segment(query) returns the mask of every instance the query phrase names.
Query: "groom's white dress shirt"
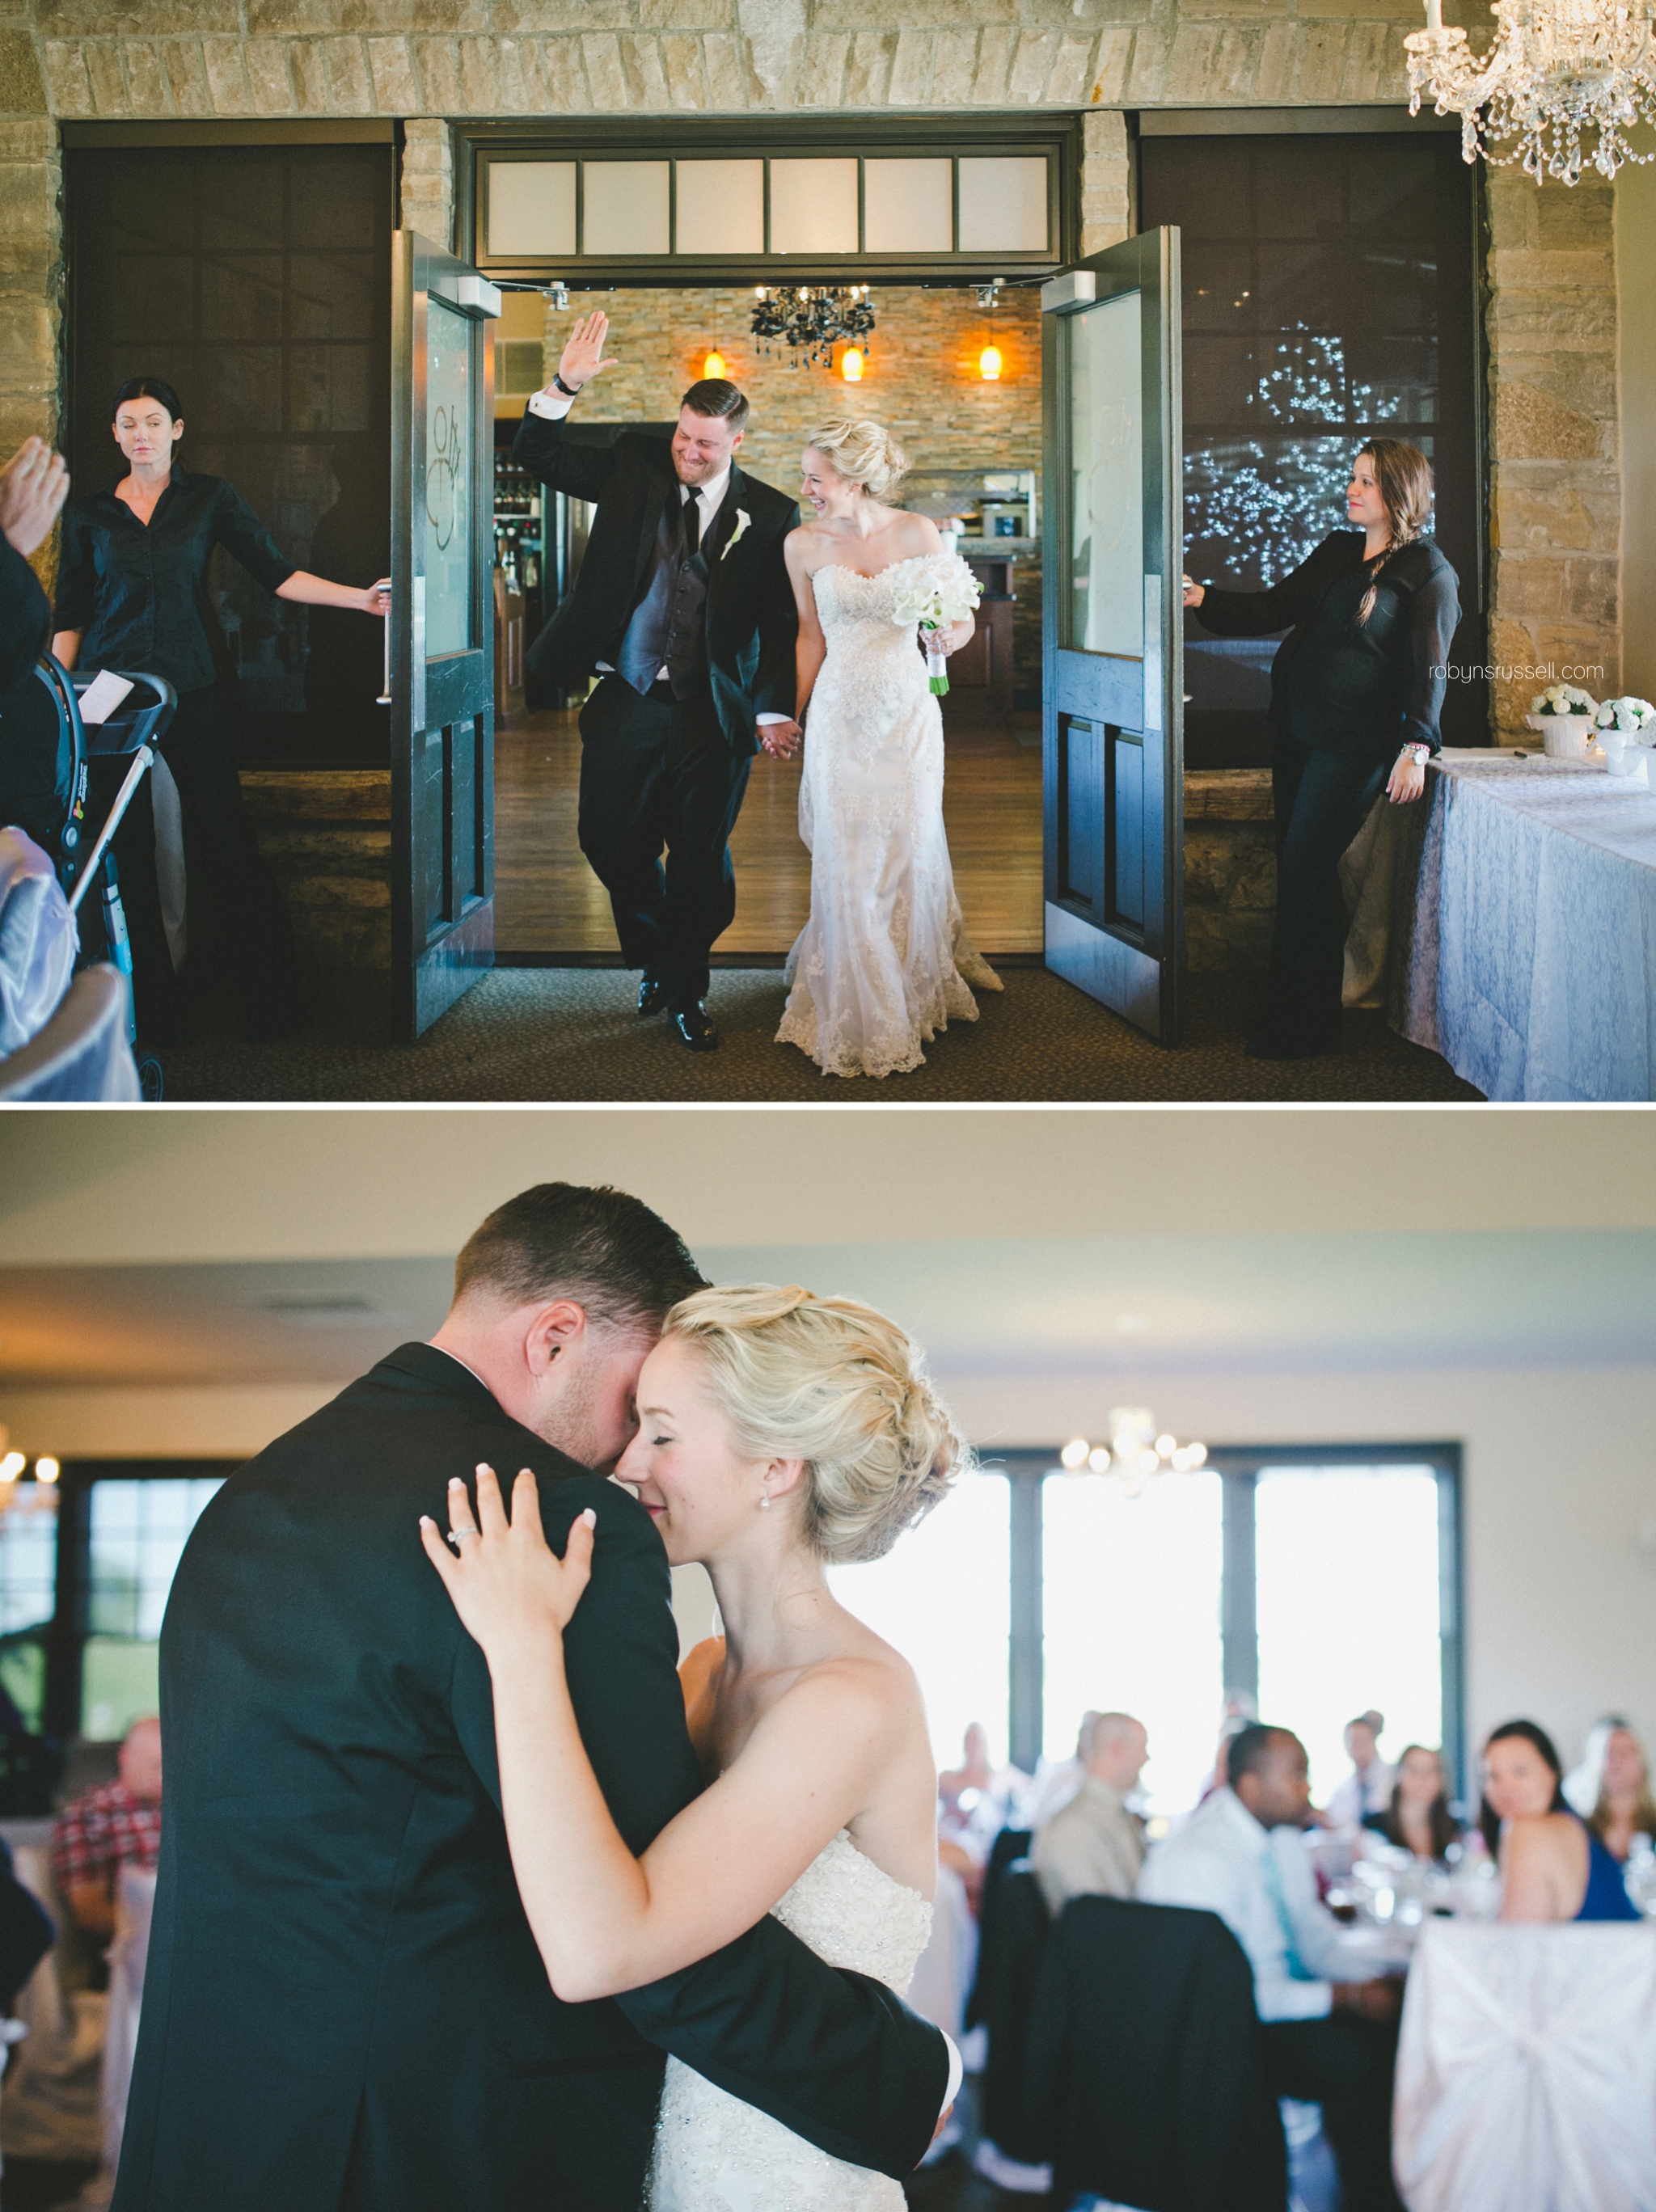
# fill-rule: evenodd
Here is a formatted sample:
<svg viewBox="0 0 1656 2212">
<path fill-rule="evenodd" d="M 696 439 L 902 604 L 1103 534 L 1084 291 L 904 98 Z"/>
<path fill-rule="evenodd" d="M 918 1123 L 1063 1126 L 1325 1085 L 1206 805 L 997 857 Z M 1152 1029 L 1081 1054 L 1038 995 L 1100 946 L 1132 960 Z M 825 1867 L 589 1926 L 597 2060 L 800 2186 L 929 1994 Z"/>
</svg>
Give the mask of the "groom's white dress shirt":
<svg viewBox="0 0 1656 2212">
<path fill-rule="evenodd" d="M 1139 1877 L 1136 1893 L 1142 1901 L 1209 1910 L 1218 1915 L 1236 1936 L 1252 1964 L 1257 2016 L 1267 2022 L 1325 2017 L 1331 2009 L 1333 1983 L 1367 1980 L 1383 1969 L 1349 1947 L 1340 1925 L 1317 1897 L 1314 1873 L 1298 1828 L 1265 1829 L 1227 1786 L 1214 1791 L 1178 1831 L 1151 1848 Z"/>
<path fill-rule="evenodd" d="M 943 2035 L 949 2056 L 949 2075 L 945 2097 L 940 2110 L 940 2119 L 955 2102 L 963 2082 L 964 2069 L 961 2055 L 953 2038 L 940 2027 L 938 2032 Z M 486 1390 L 489 1387 L 470 1365 L 445 1346 L 435 1345 L 431 1347 L 443 1352 L 477 1379 Z"/>
<path fill-rule="evenodd" d="M 699 486 L 679 485 L 681 504 L 687 505 L 692 498 L 698 498 L 701 508 L 697 544 L 705 544 L 727 494 L 732 471 L 728 465 L 723 471 Z M 574 402 L 570 398 L 549 388 L 533 393 L 527 403 L 529 411 L 545 419 L 556 420 L 566 417 Z M 787 722 L 792 718 L 769 710 L 757 713 L 755 720 L 759 726 Z M 612 665 L 600 661 L 594 663 L 598 673 L 614 673 Z M 668 671 L 664 667 L 658 673 L 658 681 L 666 679 Z"/>
</svg>

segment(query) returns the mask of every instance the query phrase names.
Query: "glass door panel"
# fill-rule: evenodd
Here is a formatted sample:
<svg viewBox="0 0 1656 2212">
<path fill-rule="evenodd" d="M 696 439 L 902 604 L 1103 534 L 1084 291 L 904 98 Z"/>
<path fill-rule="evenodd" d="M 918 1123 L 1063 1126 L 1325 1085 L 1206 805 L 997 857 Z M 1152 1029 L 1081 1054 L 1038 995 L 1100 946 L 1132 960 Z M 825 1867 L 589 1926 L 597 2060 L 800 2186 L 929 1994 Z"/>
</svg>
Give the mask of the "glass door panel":
<svg viewBox="0 0 1656 2212">
<path fill-rule="evenodd" d="M 424 538 L 426 648 L 429 658 L 466 649 L 473 644 L 472 507 L 476 456 L 472 453 L 470 374 L 474 324 L 434 297 L 428 304 L 425 485 L 422 508 Z"/>
<path fill-rule="evenodd" d="M 1143 650 L 1142 564 L 1142 299 L 1134 290 L 1075 315 L 1068 331 L 1070 345 L 1072 607 L 1067 645 L 1087 652 L 1140 657 Z"/>
</svg>

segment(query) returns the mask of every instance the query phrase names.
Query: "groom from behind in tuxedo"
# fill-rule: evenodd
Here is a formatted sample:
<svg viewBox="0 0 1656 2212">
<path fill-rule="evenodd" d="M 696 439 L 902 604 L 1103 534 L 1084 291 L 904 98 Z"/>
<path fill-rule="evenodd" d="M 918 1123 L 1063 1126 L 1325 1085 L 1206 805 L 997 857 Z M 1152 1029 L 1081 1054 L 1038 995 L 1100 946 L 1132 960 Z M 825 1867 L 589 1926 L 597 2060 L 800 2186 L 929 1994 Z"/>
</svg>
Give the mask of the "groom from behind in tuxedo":
<svg viewBox="0 0 1656 2212">
<path fill-rule="evenodd" d="M 639 1853 L 703 1786 L 685 1721 L 666 1548 L 642 1506 L 603 1477 L 633 1436 L 635 1382 L 667 1308 L 703 1283 L 680 1239 L 641 1201 L 612 1190 L 549 1183 L 522 1193 L 486 1219 L 460 1255 L 452 1310 L 432 1343 L 407 1343 L 230 1478 L 197 1523 L 173 1583 L 160 1649 L 167 1793 L 146 1987 L 113 2212 L 639 2212 L 667 2051 L 836 2157 L 899 2177 L 922 2158 L 955 2081 L 947 2041 L 874 1979 L 831 1967 L 770 1917 L 708 1960 L 618 1999 L 567 2005 L 554 1996 L 516 1891 L 501 1811 L 490 1673 L 421 1549 L 418 1516 L 447 1514 L 447 1481 L 478 1464 L 533 1469 L 553 1549 L 587 1506 L 600 1509 L 592 1582 L 564 1642 L 570 1692 L 586 1749 L 628 1847 Z"/>
<path fill-rule="evenodd" d="M 604 368 L 608 319 L 600 312 L 576 320 L 551 386 L 530 398 L 514 459 L 551 489 L 597 505 L 576 584 L 527 653 L 530 703 L 544 701 L 551 689 L 601 678 L 581 712 L 580 847 L 609 895 L 624 961 L 642 969 L 639 1013 L 668 1012 L 678 1041 L 693 1051 L 714 1050 L 720 1038 L 705 1010 L 710 946 L 734 919 L 736 886 L 728 847 L 758 749 L 785 757 L 800 741 L 795 712 L 797 616 L 782 543 L 801 520 L 797 502 L 748 475 L 735 462 L 750 409 L 738 386 L 723 380 L 702 380 L 687 391 L 670 441 L 630 431 L 606 447 L 573 442 L 563 433 L 574 399 Z"/>
</svg>

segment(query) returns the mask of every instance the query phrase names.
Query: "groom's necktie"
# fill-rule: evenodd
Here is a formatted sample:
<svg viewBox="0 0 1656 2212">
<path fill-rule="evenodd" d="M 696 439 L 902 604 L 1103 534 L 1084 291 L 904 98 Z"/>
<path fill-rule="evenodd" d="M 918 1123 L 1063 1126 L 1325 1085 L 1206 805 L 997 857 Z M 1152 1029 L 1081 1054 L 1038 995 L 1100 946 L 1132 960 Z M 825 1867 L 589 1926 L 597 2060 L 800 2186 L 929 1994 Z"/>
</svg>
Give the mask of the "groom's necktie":
<svg viewBox="0 0 1656 2212">
<path fill-rule="evenodd" d="M 689 489 L 683 504 L 683 523 L 686 558 L 695 557 L 699 547 L 701 523 L 700 493 L 694 489 Z"/>
</svg>

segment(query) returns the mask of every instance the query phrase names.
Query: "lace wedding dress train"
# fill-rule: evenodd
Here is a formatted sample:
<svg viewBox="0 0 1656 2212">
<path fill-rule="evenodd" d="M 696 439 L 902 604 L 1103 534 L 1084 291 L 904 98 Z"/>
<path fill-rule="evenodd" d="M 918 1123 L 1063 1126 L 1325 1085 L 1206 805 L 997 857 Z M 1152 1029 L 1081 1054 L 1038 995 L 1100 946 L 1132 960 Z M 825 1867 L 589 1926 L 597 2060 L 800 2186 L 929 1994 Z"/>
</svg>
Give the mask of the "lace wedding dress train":
<svg viewBox="0 0 1656 2212">
<path fill-rule="evenodd" d="M 668 2058 L 648 2195 L 649 2212 L 900 2212 L 905 2200 L 901 2185 L 886 2175 L 837 2160 L 768 2117 L 717 2087 L 675 2058 Z M 897 1882 L 862 1855 L 842 1830 L 774 1907 L 775 1916 L 829 1963 L 880 1978 L 900 1995 L 905 1992 L 929 1932 L 932 1908 L 917 1893 Z"/>
<path fill-rule="evenodd" d="M 892 611 L 896 579 L 905 572 L 953 557 L 934 556 L 893 564 L 873 577 L 838 565 L 817 570 L 813 585 L 828 648 L 810 702 L 800 804 L 801 836 L 812 854 L 811 916 L 789 955 L 786 974 L 791 988 L 776 1042 L 799 1044 L 827 1073 L 882 1077 L 923 1065 L 922 1046 L 953 1018 L 977 1019 L 972 988 L 998 991 L 1002 986 L 967 936 L 953 884 L 942 814 L 944 753 L 941 716 L 911 624 L 898 624 Z"/>
</svg>

